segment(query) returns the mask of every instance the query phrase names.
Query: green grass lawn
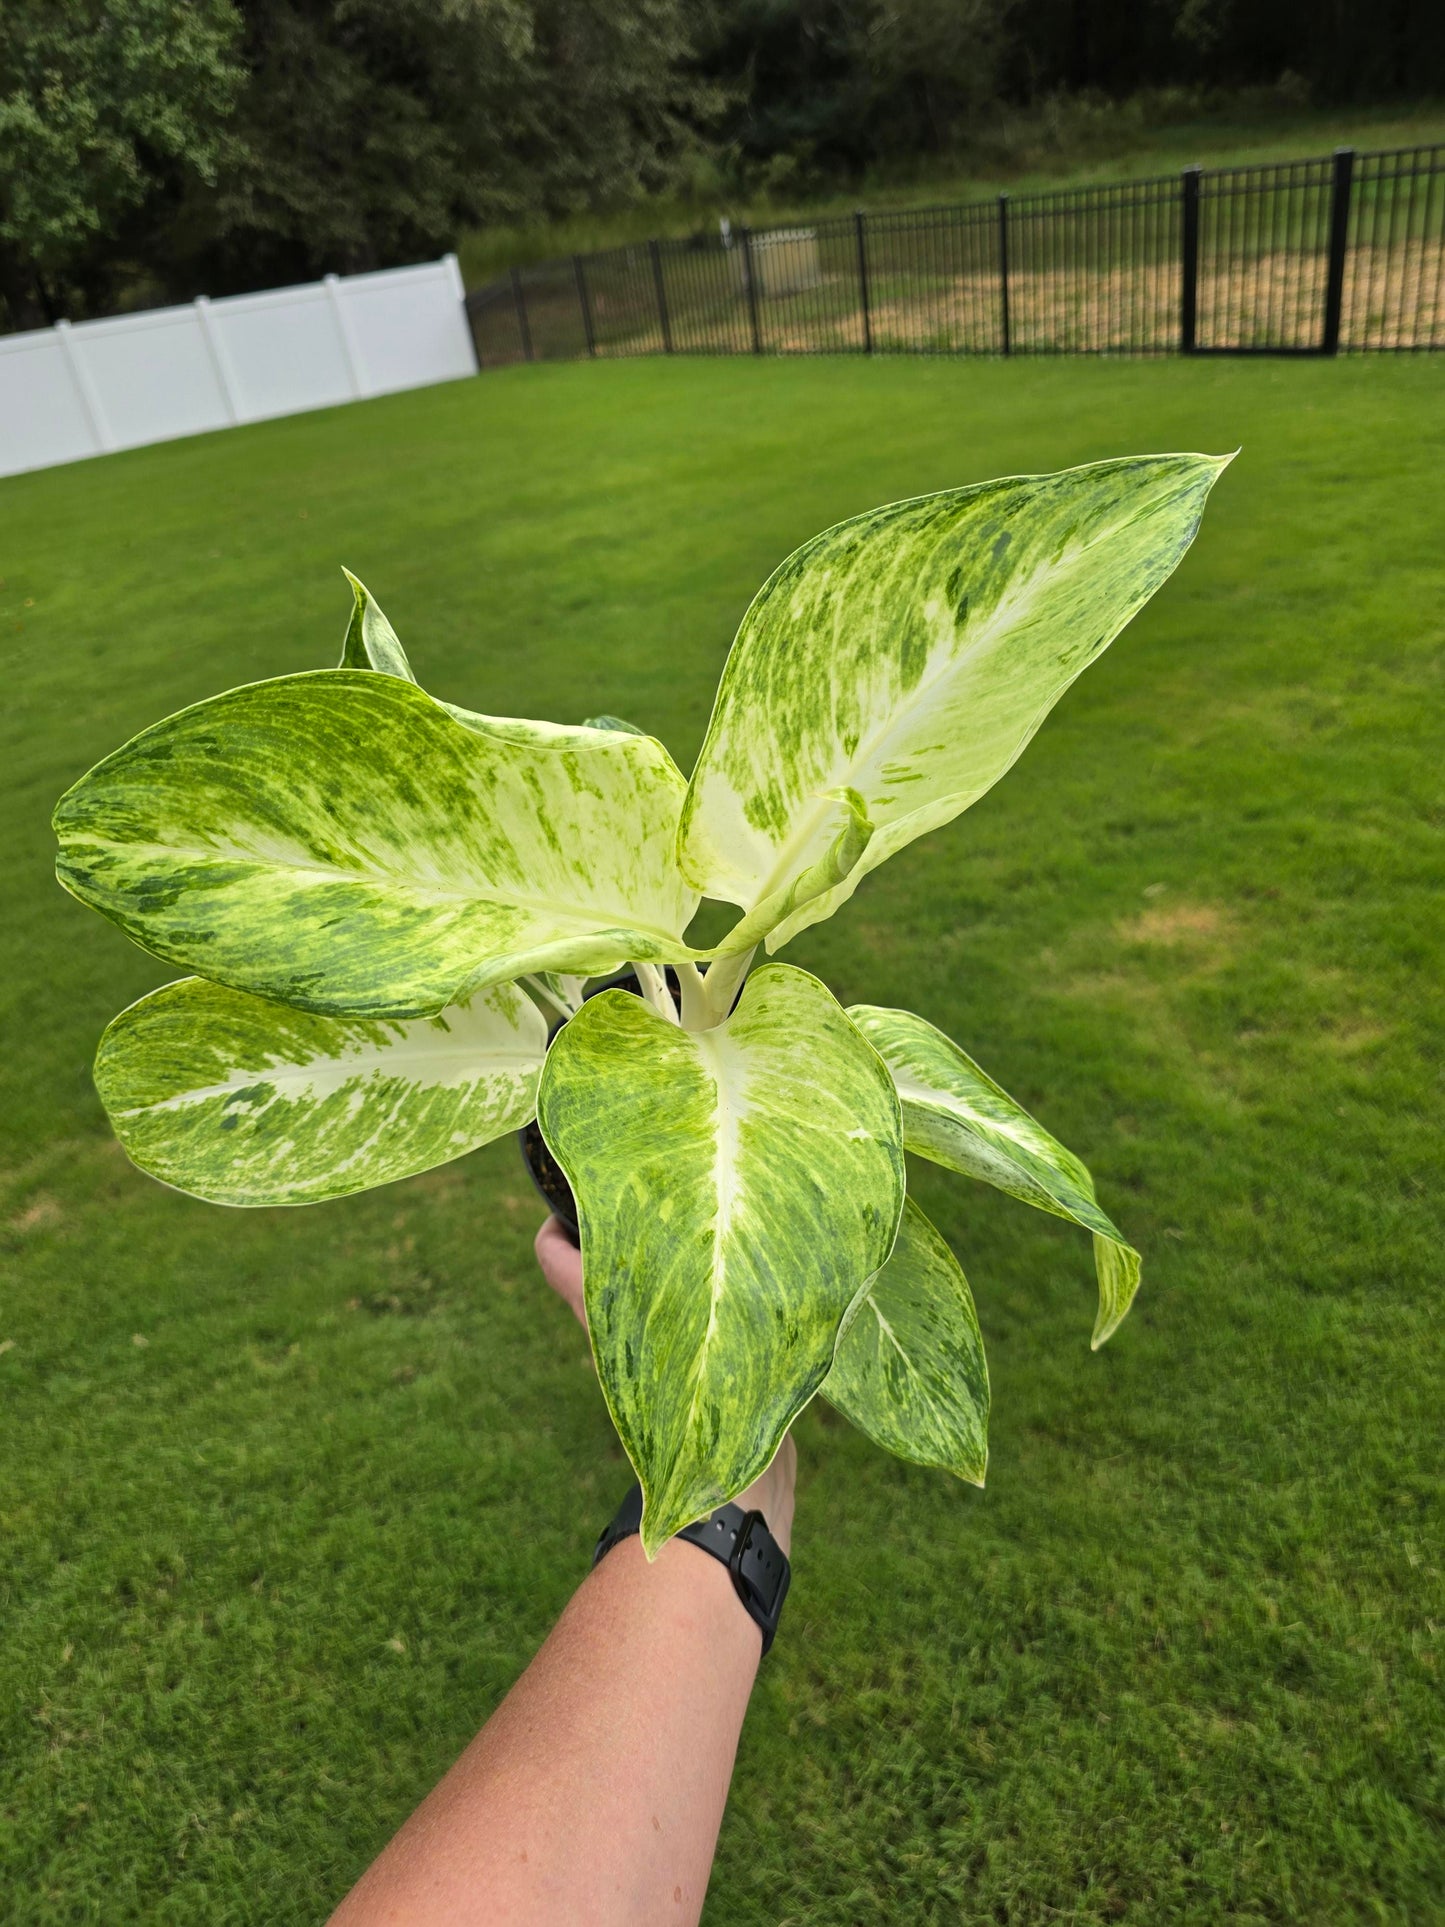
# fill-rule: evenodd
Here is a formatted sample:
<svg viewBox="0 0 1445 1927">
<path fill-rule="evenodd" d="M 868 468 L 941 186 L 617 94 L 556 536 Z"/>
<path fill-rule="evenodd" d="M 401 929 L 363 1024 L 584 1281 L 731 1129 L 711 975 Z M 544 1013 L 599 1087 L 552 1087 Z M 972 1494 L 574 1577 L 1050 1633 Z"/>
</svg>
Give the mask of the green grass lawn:
<svg viewBox="0 0 1445 1927">
<path fill-rule="evenodd" d="M 486 1717 L 573 1589 L 628 1476 L 574 1325 L 533 1274 L 529 1243 L 540 1213 L 510 1142 L 373 1195 L 309 1210 L 233 1214 L 166 1192 L 132 1170 L 108 1137 L 87 1069 L 103 1023 L 167 972 L 52 883 L 49 807 L 86 765 L 159 715 L 236 683 L 333 661 L 348 609 L 343 561 L 373 586 L 430 688 L 481 710 L 574 719 L 607 708 L 659 732 L 687 767 L 735 621 L 767 570 L 803 537 L 871 503 L 967 480 L 1149 449 L 1242 447 L 1177 578 L 1064 701 L 1014 772 L 963 819 L 898 856 L 787 953 L 851 999 L 910 1005 L 952 1033 L 1094 1168 L 1105 1207 L 1146 1254 L 1138 1307 L 1106 1351 L 1089 1354 L 1093 1269 L 1082 1233 L 926 1166 L 911 1181 L 970 1273 L 992 1362 L 995 1414 L 987 1491 L 902 1466 L 819 1406 L 803 1416 L 794 1596 L 750 1713 L 707 1918 L 718 1927 L 898 1927 L 904 1923 L 1427 1923 L 1445 1920 L 1439 1541 L 1442 972 L 1442 373 L 1435 363 L 660 362 L 530 369 L 0 482 L 6 812 L 0 1474 L 0 1913 L 7 1923 L 304 1923 L 318 1920 Z"/>
</svg>

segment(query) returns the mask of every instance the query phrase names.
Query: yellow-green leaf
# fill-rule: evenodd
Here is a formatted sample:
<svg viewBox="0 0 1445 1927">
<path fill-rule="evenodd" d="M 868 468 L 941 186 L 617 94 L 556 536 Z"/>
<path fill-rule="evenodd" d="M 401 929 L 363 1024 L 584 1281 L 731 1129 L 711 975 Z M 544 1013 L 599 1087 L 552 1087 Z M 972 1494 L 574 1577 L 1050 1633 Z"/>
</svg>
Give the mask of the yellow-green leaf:
<svg viewBox="0 0 1445 1927">
<path fill-rule="evenodd" d="M 882 1447 L 914 1463 L 942 1468 L 982 1486 L 987 1465 L 988 1373 L 976 1311 L 962 1267 L 943 1238 L 911 1198 L 906 1201 L 893 1253 L 873 1281 L 839 1341 L 833 1366 L 822 1388 L 825 1397 Z"/>
<path fill-rule="evenodd" d="M 1031 1205 L 1091 1230 L 1099 1289 L 1099 1307 L 1091 1344 L 1097 1350 L 1126 1316 L 1140 1280 L 1141 1259 L 1098 1206 L 1089 1170 L 991 1079 L 945 1033 L 908 1011 L 859 1005 L 848 1014 L 890 1067 L 901 1101 L 906 1149 L 989 1184 Z"/>
<path fill-rule="evenodd" d="M 649 738 L 597 731 L 589 748 L 559 751 L 464 729 L 417 686 L 387 674 L 335 669 L 238 688 L 156 724 L 97 766 L 62 798 L 55 813 L 61 883 L 156 954 L 215 980 L 325 1014 L 406 1016 L 436 1012 L 486 986 L 540 970 L 600 975 L 626 960 L 675 961 L 694 955 L 681 936 L 698 902 L 675 865 L 675 833 L 684 786 L 668 756 Z"/>
<path fill-rule="evenodd" d="M 344 1195 L 430 1169 L 524 1125 L 534 1114 L 536 1088 L 545 1054 L 547 1025 L 533 1003 L 514 986 L 497 986 L 435 1016 L 406 1020 L 346 1020 L 316 1016 L 196 978 L 165 986 L 119 1014 L 102 1037 L 95 1067 L 96 1085 L 120 1142 L 138 1166 L 169 1185 L 214 1202 L 247 1206 L 298 1205 Z"/>
<path fill-rule="evenodd" d="M 365 585 L 351 571 L 342 569 L 353 591 L 354 605 L 344 640 L 340 668 L 361 670 L 368 669 L 414 683 L 416 678 L 396 633 Z"/>
<path fill-rule="evenodd" d="M 1060 696 L 1164 582 L 1187 549 L 1223 459 L 1186 453 L 1108 461 L 1047 476 L 1011 478 L 889 505 L 847 521 L 807 542 L 781 565 L 748 608 L 730 654 L 683 812 L 681 866 L 700 891 L 753 912 L 771 902 L 781 914 L 766 940 L 771 951 L 839 906 L 867 873 L 911 840 L 963 812 L 1011 767 Z M 852 791 L 872 829 L 848 872 L 802 900 L 793 886 L 838 844 L 840 794 Z"/>
<path fill-rule="evenodd" d="M 619 1434 L 644 1488 L 643 1541 L 650 1557 L 672 1533 L 736 1495 L 766 1468 L 789 1425 L 826 1378 L 846 1312 L 891 1251 L 905 1190 L 897 1101 L 888 1073 L 822 984 L 802 971 L 772 965 L 753 973 L 731 1017 L 713 1029 L 689 1033 L 633 997 L 613 990 L 590 999 L 552 1044 L 539 1093 L 540 1126 L 577 1199 L 589 1326 L 600 1378 Z"/>
</svg>

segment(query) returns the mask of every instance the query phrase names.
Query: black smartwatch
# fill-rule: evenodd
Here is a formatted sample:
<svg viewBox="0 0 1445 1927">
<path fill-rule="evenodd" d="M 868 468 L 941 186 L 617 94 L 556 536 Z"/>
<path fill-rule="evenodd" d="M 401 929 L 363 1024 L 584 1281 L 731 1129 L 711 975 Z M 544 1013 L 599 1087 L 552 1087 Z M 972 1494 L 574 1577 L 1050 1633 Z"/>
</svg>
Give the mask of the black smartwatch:
<svg viewBox="0 0 1445 1927">
<path fill-rule="evenodd" d="M 729 1502 L 675 1535 L 676 1539 L 698 1546 L 726 1565 L 743 1606 L 762 1633 L 762 1651 L 765 1656 L 772 1645 L 790 1583 L 790 1567 L 788 1559 L 769 1530 L 762 1514 Z M 639 1531 L 643 1507 L 642 1487 L 635 1483 L 598 1541 L 591 1564 L 595 1567 L 619 1542 Z"/>
</svg>

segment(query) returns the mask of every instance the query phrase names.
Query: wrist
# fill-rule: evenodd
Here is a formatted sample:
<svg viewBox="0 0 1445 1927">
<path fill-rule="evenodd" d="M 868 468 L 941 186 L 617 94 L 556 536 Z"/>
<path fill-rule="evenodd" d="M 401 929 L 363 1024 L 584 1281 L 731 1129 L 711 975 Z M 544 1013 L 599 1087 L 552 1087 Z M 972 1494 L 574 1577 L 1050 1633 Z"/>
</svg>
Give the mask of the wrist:
<svg viewBox="0 0 1445 1927">
<path fill-rule="evenodd" d="M 790 1583 L 789 1559 L 770 1529 L 761 1508 L 729 1502 L 685 1528 L 660 1548 L 653 1569 L 667 1556 L 670 1574 L 690 1567 L 714 1570 L 713 1578 L 723 1580 L 734 1597 L 732 1609 L 735 1618 L 750 1620 L 762 1639 L 761 1653 L 766 1654 L 774 1639 Z M 635 1483 L 598 1540 L 593 1559 L 594 1569 L 628 1545 L 645 1561 L 638 1535 L 643 1509 L 641 1487 Z M 688 1564 L 678 1568 L 679 1557 Z M 711 1593 L 719 1596 L 715 1583 Z"/>
<path fill-rule="evenodd" d="M 764 1655 L 761 1631 L 742 1608 L 726 1567 L 683 1541 L 670 1540 L 649 1563 L 636 1534 L 618 1543 L 589 1576 L 587 1586 L 601 1588 L 645 1645 L 660 1638 L 672 1644 L 680 1637 L 696 1641 L 701 1650 L 731 1666 L 755 1669 Z"/>
<path fill-rule="evenodd" d="M 760 1477 L 734 1502 L 743 1509 L 761 1511 L 771 1533 L 786 1557 L 791 1557 L 791 1541 L 794 1512 L 797 1457 L 795 1445 L 790 1432 L 784 1438 L 772 1462 Z"/>
</svg>

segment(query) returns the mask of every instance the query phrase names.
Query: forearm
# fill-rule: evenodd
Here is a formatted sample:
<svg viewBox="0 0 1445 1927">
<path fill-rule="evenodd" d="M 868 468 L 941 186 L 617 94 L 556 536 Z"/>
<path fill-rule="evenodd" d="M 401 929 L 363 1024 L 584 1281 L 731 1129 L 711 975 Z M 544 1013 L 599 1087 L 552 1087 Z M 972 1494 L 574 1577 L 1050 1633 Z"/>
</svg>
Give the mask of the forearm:
<svg viewBox="0 0 1445 1927">
<path fill-rule="evenodd" d="M 579 1589 L 541 1650 L 484 1729 L 333 1916 L 338 1927 L 407 1922 L 408 1927 L 553 1927 L 645 1927 L 649 1922 L 691 1923 L 699 1917 L 746 1706 L 761 1653 L 761 1635 L 740 1604 L 726 1568 L 693 1546 L 670 1542 L 649 1567 L 635 1537 L 620 1543 Z"/>
</svg>

